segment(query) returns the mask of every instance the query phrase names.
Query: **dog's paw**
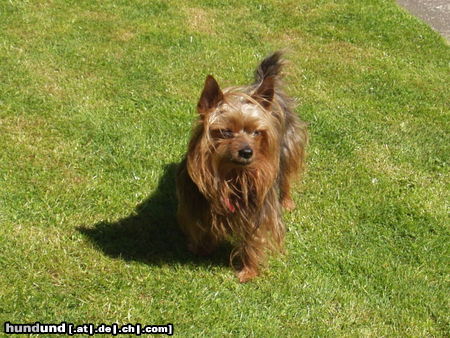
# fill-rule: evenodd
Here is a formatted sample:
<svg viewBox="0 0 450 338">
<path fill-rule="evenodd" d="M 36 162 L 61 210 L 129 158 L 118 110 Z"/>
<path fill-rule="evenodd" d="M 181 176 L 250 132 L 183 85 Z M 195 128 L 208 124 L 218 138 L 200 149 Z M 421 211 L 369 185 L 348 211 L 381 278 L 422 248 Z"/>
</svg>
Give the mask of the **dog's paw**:
<svg viewBox="0 0 450 338">
<path fill-rule="evenodd" d="M 288 197 L 287 198 L 283 198 L 283 201 L 282 199 L 281 203 L 284 209 L 288 210 L 289 211 L 293 211 L 291 210 L 295 209 L 295 204 L 292 198 Z"/>
<path fill-rule="evenodd" d="M 244 267 L 241 271 L 237 272 L 237 276 L 239 280 L 240 283 L 244 283 L 249 281 L 256 277 L 258 274 L 259 273 L 255 270 L 247 267 Z"/>
</svg>

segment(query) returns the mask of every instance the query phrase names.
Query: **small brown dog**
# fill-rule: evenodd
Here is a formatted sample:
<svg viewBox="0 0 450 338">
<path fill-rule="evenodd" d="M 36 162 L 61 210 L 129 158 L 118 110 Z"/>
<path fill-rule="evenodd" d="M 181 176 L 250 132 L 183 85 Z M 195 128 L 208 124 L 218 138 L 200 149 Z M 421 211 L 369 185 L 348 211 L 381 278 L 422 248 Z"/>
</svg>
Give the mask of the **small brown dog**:
<svg viewBox="0 0 450 338">
<path fill-rule="evenodd" d="M 208 75 L 197 107 L 199 118 L 188 147 L 188 151 L 177 172 L 178 221 L 188 240 L 189 250 L 198 255 L 208 255 L 225 239 L 235 244 L 230 259 L 232 265 L 234 257 L 241 259 L 237 274 L 241 283 L 258 276 L 260 264 L 264 262 L 267 250 L 282 250 L 285 230 L 282 220 L 282 206 L 289 210 L 295 207 L 290 194 L 291 182 L 303 166 L 307 136 L 305 125 L 293 111 L 293 102 L 280 89 L 281 70 L 283 63 L 281 52 L 277 52 L 263 60 L 256 70 L 254 84 L 244 87 L 234 87 L 221 90 L 213 77 Z"/>
</svg>

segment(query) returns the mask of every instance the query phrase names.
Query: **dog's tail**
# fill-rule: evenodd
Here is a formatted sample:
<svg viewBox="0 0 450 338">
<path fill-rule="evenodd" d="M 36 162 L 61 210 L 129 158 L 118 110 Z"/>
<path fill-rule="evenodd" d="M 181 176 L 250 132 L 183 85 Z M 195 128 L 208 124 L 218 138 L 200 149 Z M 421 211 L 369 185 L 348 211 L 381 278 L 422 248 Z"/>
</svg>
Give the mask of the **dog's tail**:
<svg viewBox="0 0 450 338">
<path fill-rule="evenodd" d="M 265 78 L 270 77 L 274 77 L 277 81 L 281 76 L 281 71 L 283 64 L 284 66 L 284 61 L 282 57 L 284 52 L 278 51 L 272 54 L 264 59 L 258 67 L 255 72 L 255 84 L 260 84 Z"/>
</svg>

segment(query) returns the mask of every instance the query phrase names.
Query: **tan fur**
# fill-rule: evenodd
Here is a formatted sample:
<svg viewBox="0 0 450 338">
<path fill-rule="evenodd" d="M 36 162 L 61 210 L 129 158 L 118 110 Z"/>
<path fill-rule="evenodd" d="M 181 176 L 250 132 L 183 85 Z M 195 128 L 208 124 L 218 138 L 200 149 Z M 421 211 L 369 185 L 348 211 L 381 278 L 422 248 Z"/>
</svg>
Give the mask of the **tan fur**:
<svg viewBox="0 0 450 338">
<path fill-rule="evenodd" d="M 179 168 L 177 176 L 177 190 L 178 204 L 177 219 L 188 240 L 189 249 L 196 254 L 208 255 L 225 239 L 235 246 L 230 258 L 232 266 L 238 258 L 238 278 L 243 283 L 258 275 L 260 265 L 264 263 L 267 251 L 282 251 L 285 229 L 282 220 L 281 206 L 290 209 L 295 206 L 290 195 L 291 182 L 303 167 L 307 137 L 305 125 L 293 111 L 292 101 L 280 89 L 280 71 L 283 63 L 280 53 L 275 53 L 263 61 L 256 71 L 255 83 L 251 86 L 229 88 L 222 91 L 212 76 L 208 76 L 198 104 L 199 117 L 190 140 L 187 153 Z"/>
</svg>

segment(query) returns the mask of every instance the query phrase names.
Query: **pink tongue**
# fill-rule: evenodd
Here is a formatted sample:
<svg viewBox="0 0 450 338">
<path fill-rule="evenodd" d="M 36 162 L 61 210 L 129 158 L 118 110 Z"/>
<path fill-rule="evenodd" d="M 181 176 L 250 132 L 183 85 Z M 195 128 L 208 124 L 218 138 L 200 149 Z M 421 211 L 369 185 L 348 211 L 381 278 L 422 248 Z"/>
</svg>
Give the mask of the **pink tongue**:
<svg viewBox="0 0 450 338">
<path fill-rule="evenodd" d="M 227 198 L 226 197 L 224 201 L 226 206 L 233 214 L 235 211 L 235 207 L 232 205 L 231 201 Z"/>
</svg>

